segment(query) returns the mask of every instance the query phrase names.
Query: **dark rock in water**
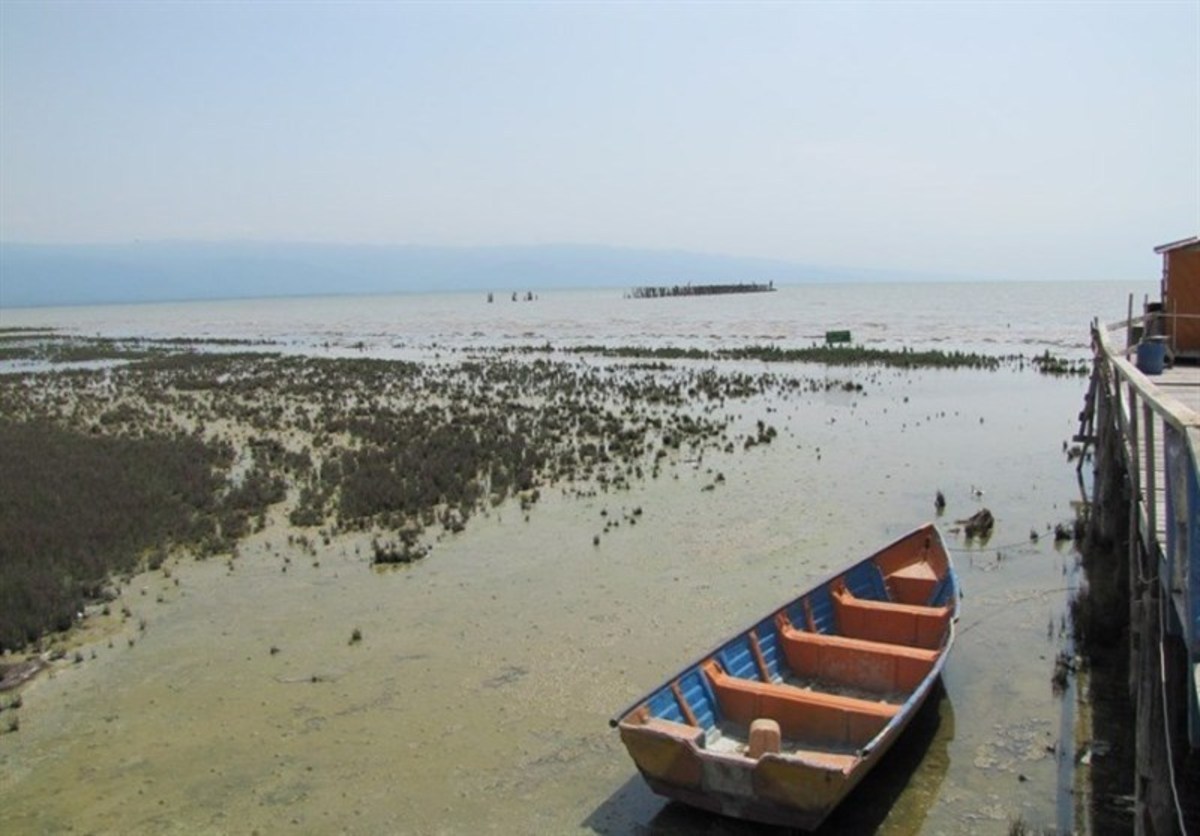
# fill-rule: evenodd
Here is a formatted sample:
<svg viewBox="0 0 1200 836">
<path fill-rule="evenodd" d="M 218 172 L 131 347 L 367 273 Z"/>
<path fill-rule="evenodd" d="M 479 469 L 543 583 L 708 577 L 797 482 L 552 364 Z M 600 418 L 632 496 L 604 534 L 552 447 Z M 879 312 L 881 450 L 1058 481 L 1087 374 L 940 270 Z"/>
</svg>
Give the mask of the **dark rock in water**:
<svg viewBox="0 0 1200 836">
<path fill-rule="evenodd" d="M 963 521 L 965 532 L 968 538 L 985 538 L 991 535 L 994 525 L 994 517 L 988 508 L 984 508 Z"/>
<path fill-rule="evenodd" d="M 938 513 L 940 513 L 944 511 L 946 505 L 946 501 L 942 491 L 938 490 L 935 497 L 935 507 Z"/>
</svg>

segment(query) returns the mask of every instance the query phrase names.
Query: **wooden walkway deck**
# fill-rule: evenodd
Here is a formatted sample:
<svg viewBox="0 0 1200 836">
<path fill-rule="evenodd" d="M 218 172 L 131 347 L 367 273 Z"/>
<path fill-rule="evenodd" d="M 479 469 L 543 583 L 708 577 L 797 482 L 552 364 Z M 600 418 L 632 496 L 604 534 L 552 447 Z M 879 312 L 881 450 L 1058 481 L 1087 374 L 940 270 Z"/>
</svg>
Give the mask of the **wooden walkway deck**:
<svg viewBox="0 0 1200 836">
<path fill-rule="evenodd" d="M 1179 402 L 1175 409 L 1182 414 L 1192 411 L 1192 424 L 1200 424 L 1200 364 L 1185 365 L 1180 364 L 1164 370 L 1163 375 L 1146 377 L 1147 381 L 1158 391 L 1157 401 L 1169 405 L 1172 400 Z M 1160 477 L 1154 483 L 1154 499 L 1152 506 L 1155 511 L 1154 533 L 1158 544 L 1166 543 L 1167 513 L 1165 480 Z M 1160 434 L 1154 438 L 1154 474 L 1166 473 L 1163 439 Z M 1139 458 L 1141 466 L 1140 485 L 1150 486 L 1148 460 Z"/>
</svg>

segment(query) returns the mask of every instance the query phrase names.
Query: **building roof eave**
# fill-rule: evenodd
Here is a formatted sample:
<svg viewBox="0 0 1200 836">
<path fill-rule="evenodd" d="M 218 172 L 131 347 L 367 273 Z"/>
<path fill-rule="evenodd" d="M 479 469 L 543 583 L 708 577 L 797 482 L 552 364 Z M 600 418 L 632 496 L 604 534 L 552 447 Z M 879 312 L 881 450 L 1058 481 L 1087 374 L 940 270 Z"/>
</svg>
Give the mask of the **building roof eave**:
<svg viewBox="0 0 1200 836">
<path fill-rule="evenodd" d="M 1200 235 L 1187 238 L 1157 246 L 1153 249 L 1155 253 L 1163 254 L 1169 252 L 1182 249 L 1189 249 L 1195 247 L 1200 247 Z"/>
</svg>

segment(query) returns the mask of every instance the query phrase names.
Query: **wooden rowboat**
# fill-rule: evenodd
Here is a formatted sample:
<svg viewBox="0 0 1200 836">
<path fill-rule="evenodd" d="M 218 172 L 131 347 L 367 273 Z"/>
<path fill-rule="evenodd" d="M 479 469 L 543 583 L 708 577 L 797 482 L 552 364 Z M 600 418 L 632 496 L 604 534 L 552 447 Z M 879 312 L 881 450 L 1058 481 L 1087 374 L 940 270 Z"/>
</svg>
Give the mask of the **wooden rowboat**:
<svg viewBox="0 0 1200 836">
<path fill-rule="evenodd" d="M 658 794 L 727 816 L 814 830 L 888 750 L 924 702 L 939 677 L 954 639 L 960 596 L 958 581 L 941 535 L 933 525 L 925 525 L 799 596 L 664 681 L 611 720 L 649 787 Z"/>
</svg>

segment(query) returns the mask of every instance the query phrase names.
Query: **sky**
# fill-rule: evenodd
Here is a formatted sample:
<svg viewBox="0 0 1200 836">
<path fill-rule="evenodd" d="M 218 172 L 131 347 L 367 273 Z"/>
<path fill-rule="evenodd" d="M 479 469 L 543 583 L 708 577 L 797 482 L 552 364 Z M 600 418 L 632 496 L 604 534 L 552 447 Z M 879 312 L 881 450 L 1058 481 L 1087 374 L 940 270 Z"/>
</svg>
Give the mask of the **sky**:
<svg viewBox="0 0 1200 836">
<path fill-rule="evenodd" d="M 19 2 L 0 1 L 0 243 L 103 244 L 148 241 L 311 242 L 459 247 L 568 243 L 688 251 L 951 276 L 1025 280 L 1153 278 L 1160 268 L 1154 245 L 1200 233 L 1200 2 L 577 3 Z"/>
</svg>

